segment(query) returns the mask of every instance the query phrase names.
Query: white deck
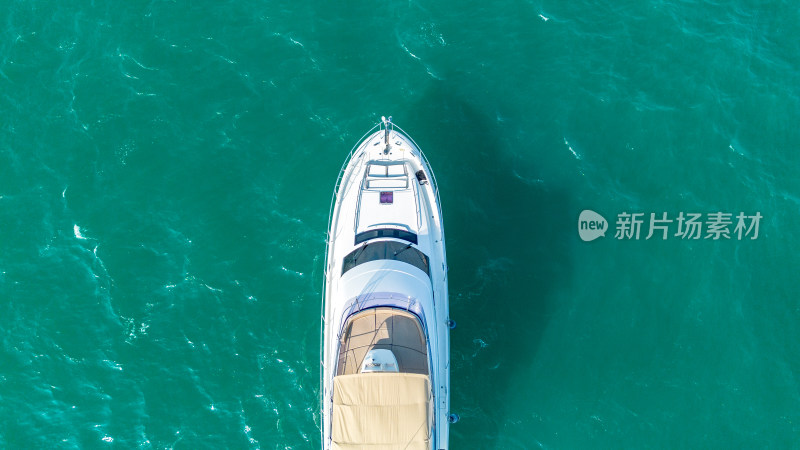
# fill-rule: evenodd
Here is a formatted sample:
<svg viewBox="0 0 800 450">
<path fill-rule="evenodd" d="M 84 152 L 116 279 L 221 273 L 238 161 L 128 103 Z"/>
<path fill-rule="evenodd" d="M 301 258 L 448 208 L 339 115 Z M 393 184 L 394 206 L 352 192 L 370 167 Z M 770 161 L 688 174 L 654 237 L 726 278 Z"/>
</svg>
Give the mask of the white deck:
<svg viewBox="0 0 800 450">
<path fill-rule="evenodd" d="M 433 175 L 419 149 L 402 134 L 392 131 L 390 135 L 391 151 L 384 153 L 384 131 L 380 130 L 365 139 L 354 152 L 343 174 L 333 207 L 326 265 L 326 286 L 324 312 L 325 324 L 323 347 L 323 449 L 330 448 L 333 379 L 345 306 L 355 297 L 373 293 L 377 295 L 392 295 L 413 303 L 424 312 L 423 322 L 427 330 L 430 347 L 432 392 L 434 399 L 435 432 L 432 439 L 436 449 L 446 449 L 448 445 L 449 383 L 449 355 L 448 300 L 446 276 L 447 271 L 440 209 Z M 361 264 L 349 270 L 342 277 L 342 263 L 345 256 L 364 244 L 355 244 L 355 234 L 375 228 L 395 228 L 417 234 L 416 248 L 429 257 L 430 277 L 418 268 L 402 262 L 390 260 L 377 260 Z M 428 183 L 421 184 L 415 175 L 421 169 L 425 174 Z M 391 203 L 381 202 L 381 197 L 387 199 L 389 191 L 392 197 Z"/>
</svg>

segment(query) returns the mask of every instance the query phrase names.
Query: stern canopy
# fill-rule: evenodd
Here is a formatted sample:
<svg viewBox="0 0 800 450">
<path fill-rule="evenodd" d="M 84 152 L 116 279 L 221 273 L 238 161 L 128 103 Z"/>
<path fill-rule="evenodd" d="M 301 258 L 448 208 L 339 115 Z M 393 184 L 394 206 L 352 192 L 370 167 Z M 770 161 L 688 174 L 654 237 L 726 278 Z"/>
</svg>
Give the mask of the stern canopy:
<svg viewBox="0 0 800 450">
<path fill-rule="evenodd" d="M 427 375 L 403 373 L 368 373 L 366 374 L 340 375 L 334 378 L 332 437 L 332 449 L 337 450 L 375 449 L 390 450 L 431 450 L 432 404 L 430 400 L 430 383 Z"/>
</svg>

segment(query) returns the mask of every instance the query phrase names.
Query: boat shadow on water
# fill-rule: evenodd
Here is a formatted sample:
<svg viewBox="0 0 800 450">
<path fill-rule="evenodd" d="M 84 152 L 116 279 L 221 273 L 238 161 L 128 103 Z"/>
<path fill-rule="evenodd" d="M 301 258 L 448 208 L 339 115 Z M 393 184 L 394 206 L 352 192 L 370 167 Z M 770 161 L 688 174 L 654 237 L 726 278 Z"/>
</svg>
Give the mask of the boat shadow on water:
<svg viewBox="0 0 800 450">
<path fill-rule="evenodd" d="M 449 271 L 450 315 L 459 325 L 451 333 L 451 410 L 461 415 L 462 423 L 450 428 L 453 447 L 490 448 L 497 445 L 499 433 L 518 407 L 520 378 L 535 384 L 533 368 L 544 331 L 556 307 L 556 294 L 571 281 L 573 268 L 570 246 L 574 210 L 568 190 L 539 180 L 531 181 L 519 175 L 521 161 L 535 161 L 543 152 L 531 146 L 515 149 L 516 136 L 505 137 L 506 127 L 447 90 L 434 89 L 415 108 L 412 120 L 403 120 L 404 126 L 414 131 L 436 174 L 442 200 Z M 535 412 L 535 399 L 526 399 L 531 403 L 526 412 Z"/>
</svg>

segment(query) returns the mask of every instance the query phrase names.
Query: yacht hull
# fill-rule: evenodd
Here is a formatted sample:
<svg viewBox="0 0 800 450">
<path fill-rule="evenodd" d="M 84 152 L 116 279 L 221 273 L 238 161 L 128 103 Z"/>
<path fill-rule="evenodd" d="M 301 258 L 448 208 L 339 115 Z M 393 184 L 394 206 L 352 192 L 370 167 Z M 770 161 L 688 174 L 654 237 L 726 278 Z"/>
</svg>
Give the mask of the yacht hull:
<svg viewBox="0 0 800 450">
<path fill-rule="evenodd" d="M 403 131 L 389 122 L 383 122 L 368 132 L 350 152 L 337 181 L 332 202 L 326 248 L 324 297 L 322 306 L 321 369 L 322 449 L 345 448 L 336 443 L 342 434 L 342 417 L 334 405 L 335 377 L 357 372 L 365 363 L 359 360 L 370 347 L 359 353 L 343 343 L 350 338 L 353 317 L 371 308 L 384 308 L 396 312 L 394 336 L 388 333 L 379 341 L 380 324 L 376 325 L 371 343 L 374 347 L 393 348 L 378 344 L 401 338 L 398 318 L 401 312 L 417 319 L 424 339 L 416 356 L 399 355 L 400 372 L 427 373 L 430 389 L 428 394 L 429 410 L 426 417 L 430 425 L 427 438 L 421 448 L 448 449 L 450 388 L 449 359 L 449 315 L 445 243 L 438 189 L 431 167 L 416 143 Z"/>
</svg>

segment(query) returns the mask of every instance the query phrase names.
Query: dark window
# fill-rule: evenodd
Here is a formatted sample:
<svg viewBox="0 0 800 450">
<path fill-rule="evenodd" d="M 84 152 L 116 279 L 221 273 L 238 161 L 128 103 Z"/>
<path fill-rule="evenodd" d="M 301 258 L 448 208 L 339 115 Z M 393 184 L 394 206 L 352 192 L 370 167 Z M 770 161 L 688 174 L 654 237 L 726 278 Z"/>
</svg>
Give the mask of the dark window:
<svg viewBox="0 0 800 450">
<path fill-rule="evenodd" d="M 414 233 L 399 229 L 383 228 L 379 229 L 371 230 L 359 233 L 355 236 L 355 245 L 372 239 L 381 238 L 394 238 L 403 240 L 417 245 L 417 235 Z"/>
<path fill-rule="evenodd" d="M 409 244 L 393 241 L 378 241 L 376 242 L 368 242 L 359 247 L 344 258 L 343 263 L 342 275 L 351 269 L 359 265 L 370 261 L 379 260 L 392 260 L 404 262 L 412 265 L 418 268 L 430 276 L 428 257 L 423 253 Z"/>
</svg>

